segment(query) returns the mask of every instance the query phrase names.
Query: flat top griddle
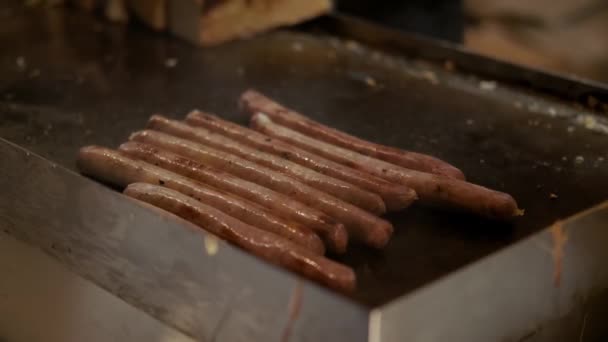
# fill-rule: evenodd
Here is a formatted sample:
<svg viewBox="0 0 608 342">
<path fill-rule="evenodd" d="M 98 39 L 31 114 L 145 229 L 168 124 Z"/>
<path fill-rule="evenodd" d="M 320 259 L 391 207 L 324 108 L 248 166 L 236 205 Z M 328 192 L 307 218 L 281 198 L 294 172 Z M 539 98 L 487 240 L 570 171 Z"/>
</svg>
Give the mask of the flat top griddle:
<svg viewBox="0 0 608 342">
<path fill-rule="evenodd" d="M 296 31 L 277 31 L 251 39 L 209 49 L 198 49 L 166 36 L 150 33 L 142 28 L 111 26 L 79 13 L 54 9 L 41 11 L 10 7 L 1 13 L 0 90 L 0 136 L 73 170 L 78 148 L 91 143 L 115 147 L 133 131 L 142 128 L 150 115 L 159 112 L 178 119 L 194 108 L 215 112 L 225 118 L 245 125 L 247 119 L 236 110 L 237 95 L 249 88 L 257 89 L 323 123 L 373 141 L 435 155 L 461 168 L 470 181 L 513 194 L 527 214 L 511 223 L 489 221 L 473 216 L 417 206 L 387 217 L 395 224 L 395 235 L 386 250 L 378 251 L 355 245 L 340 260 L 355 268 L 359 280 L 355 300 L 370 307 L 386 303 L 529 235 L 563 218 L 608 198 L 608 140 L 606 118 L 570 101 L 480 77 L 415 58 L 389 55 L 338 36 L 317 32 L 312 25 Z"/>
</svg>

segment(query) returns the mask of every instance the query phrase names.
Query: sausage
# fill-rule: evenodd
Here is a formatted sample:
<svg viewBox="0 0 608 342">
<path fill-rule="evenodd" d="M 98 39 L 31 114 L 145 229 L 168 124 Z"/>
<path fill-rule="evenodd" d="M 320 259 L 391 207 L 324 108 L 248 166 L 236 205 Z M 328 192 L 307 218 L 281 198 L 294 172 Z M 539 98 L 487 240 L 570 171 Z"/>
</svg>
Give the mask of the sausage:
<svg viewBox="0 0 608 342">
<path fill-rule="evenodd" d="M 302 203 L 319 210 L 332 217 L 344 224 L 350 236 L 376 248 L 381 248 L 385 246 L 393 232 L 393 227 L 389 222 L 346 202 L 340 200 L 328 194 L 310 187 L 290 177 L 231 154 L 216 150 L 204 145 L 156 131 L 147 130 L 134 133 L 130 139 L 154 145 L 192 159 L 202 163 L 231 173 L 238 177 L 245 179 L 289 196 Z"/>
<path fill-rule="evenodd" d="M 508 194 L 488 189 L 484 187 L 452 178 L 407 169 L 336 146 L 312 138 L 275 123 L 265 114 L 258 113 L 253 116 L 251 120 L 252 127 L 270 136 L 287 142 L 345 165 L 359 169 L 398 184 L 404 184 L 411 187 L 416 191 L 422 202 L 437 204 L 443 204 L 464 209 L 487 217 L 503 219 L 521 214 L 514 199 Z"/>
<path fill-rule="evenodd" d="M 267 115 L 275 122 L 316 139 L 335 145 L 406 168 L 446 176 L 464 181 L 465 177 L 462 171 L 450 164 L 437 158 L 424 154 L 403 150 L 370 142 L 321 124 L 301 114 L 287 108 L 254 90 L 248 90 L 242 94 L 239 103 L 241 109 L 251 115 L 261 112 Z"/>
<path fill-rule="evenodd" d="M 354 291 L 356 284 L 355 274 L 351 268 L 318 255 L 290 241 L 270 232 L 264 231 L 234 218 L 217 209 L 197 201 L 174 190 L 156 185 L 141 183 L 135 183 L 130 185 L 124 190 L 124 194 L 136 199 L 153 205 L 172 213 L 189 221 L 227 241 L 269 262 L 286 268 L 334 289 L 347 292 Z"/>
<path fill-rule="evenodd" d="M 290 222 L 295 222 L 311 229 L 321 237 L 329 249 L 336 253 L 345 253 L 348 242 L 348 235 L 344 225 L 319 210 L 310 207 L 294 199 L 285 197 L 281 200 L 265 200 L 264 202 L 273 216 L 277 216 Z M 212 164 L 208 161 L 216 162 L 212 157 L 207 160 L 201 158 L 197 159 L 191 156 L 179 151 L 172 150 L 170 145 L 164 146 L 160 143 L 155 143 L 156 134 L 168 137 L 170 142 L 173 139 L 178 139 L 160 132 L 148 131 L 136 133 L 131 136 L 131 140 L 153 145 L 172 152 L 178 153 L 187 158 L 201 161 L 206 165 L 223 170 L 234 175 L 228 168 L 223 168 L 221 163 Z M 215 151 L 221 156 L 225 155 L 220 152 Z M 249 201 L 245 201 L 252 204 L 258 205 Z M 220 156 L 219 161 L 224 160 Z M 244 178 L 239 175 L 235 175 L 240 178 Z M 242 217 L 236 217 L 244 221 Z"/>
<path fill-rule="evenodd" d="M 380 196 L 386 205 L 387 210 L 392 211 L 400 210 L 408 207 L 418 198 L 414 190 L 405 186 L 400 186 L 358 170 L 347 167 L 343 165 L 272 138 L 253 130 L 222 119 L 214 115 L 194 111 L 187 115 L 186 121 L 189 125 L 206 128 L 211 131 L 222 134 L 248 146 L 279 156 L 284 159 L 294 162 L 323 174 L 348 182 Z"/>
<path fill-rule="evenodd" d="M 308 234 L 302 234 L 302 230 L 278 218 L 266 209 L 250 201 L 220 191 L 187 178 L 139 160 L 135 160 L 118 151 L 96 146 L 90 146 L 81 148 L 78 159 L 78 167 L 85 174 L 119 187 L 126 187 L 129 183 L 142 182 L 162 185 L 181 192 L 258 228 L 281 234 L 298 243 L 312 249 L 317 253 L 323 252 L 313 239 L 312 243 Z"/>
<path fill-rule="evenodd" d="M 179 137 L 197 142 L 210 147 L 236 155 L 242 158 L 295 178 L 303 183 L 378 215 L 386 213 L 385 204 L 379 196 L 338 179 L 324 175 L 295 163 L 247 146 L 224 136 L 199 127 L 193 127 L 181 122 L 168 119 L 159 115 L 153 115 L 147 124 L 149 128 L 170 134 Z"/>
<path fill-rule="evenodd" d="M 151 145 L 131 141 L 120 145 L 119 150 L 132 158 L 141 160 L 221 190 L 246 199 L 270 209 L 274 207 L 273 203 L 279 201 L 289 203 L 294 202 L 290 198 L 258 185 L 238 178 L 224 172 L 208 167 L 184 157 L 157 148 Z M 269 226 L 267 230 L 300 244 L 320 254 L 324 254 L 324 244 L 312 229 L 290 222 L 283 227 Z"/>
</svg>

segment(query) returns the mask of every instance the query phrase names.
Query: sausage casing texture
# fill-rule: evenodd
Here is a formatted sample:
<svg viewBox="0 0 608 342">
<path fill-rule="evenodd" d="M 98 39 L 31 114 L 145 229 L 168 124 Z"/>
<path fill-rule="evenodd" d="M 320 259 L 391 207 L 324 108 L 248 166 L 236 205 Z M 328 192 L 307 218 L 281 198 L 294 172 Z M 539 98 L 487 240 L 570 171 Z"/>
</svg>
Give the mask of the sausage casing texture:
<svg viewBox="0 0 608 342">
<path fill-rule="evenodd" d="M 187 115 L 186 122 L 190 125 L 201 127 L 222 134 L 254 148 L 273 154 L 319 172 L 347 182 L 379 195 L 386 205 L 387 210 L 392 211 L 400 210 L 409 207 L 417 198 L 415 191 L 409 187 L 396 185 L 385 180 L 335 162 L 275 139 L 246 127 L 224 120 L 214 115 L 197 111 L 193 111 Z"/>
<path fill-rule="evenodd" d="M 283 195 L 258 185 L 241 179 L 213 168 L 208 167 L 189 159 L 167 151 L 162 150 L 151 145 L 131 141 L 123 144 L 119 147 L 120 151 L 133 158 L 138 159 L 197 181 L 264 206 L 264 203 L 276 201 L 287 201 L 288 199 Z M 283 222 L 283 219 L 276 218 L 271 225 L 266 222 L 257 222 L 254 226 L 275 233 L 304 246 L 317 253 L 324 254 L 325 250 L 323 242 L 311 229 L 292 222 Z"/>
<path fill-rule="evenodd" d="M 344 224 L 352 237 L 373 247 L 378 248 L 384 247 L 392 235 L 393 227 L 389 222 L 359 208 L 325 193 L 310 187 L 288 176 L 228 153 L 222 152 L 201 144 L 169 135 L 161 132 L 147 130 L 134 133 L 130 139 L 151 144 L 223 170 L 291 197 L 334 218 Z"/>
<path fill-rule="evenodd" d="M 379 159 L 410 169 L 441 175 L 462 180 L 466 179 L 462 171 L 450 164 L 433 156 L 399 149 L 367 141 L 319 123 L 295 111 L 289 109 L 254 90 L 248 90 L 242 94 L 239 102 L 241 109 L 252 115 L 260 112 L 265 114 L 278 123 L 299 132 L 323 141 Z"/>
<path fill-rule="evenodd" d="M 417 193 L 421 201 L 434 204 L 441 204 L 463 209 L 486 217 L 504 219 L 522 214 L 516 202 L 510 195 L 460 180 L 403 168 L 368 156 L 317 140 L 275 123 L 265 114 L 258 113 L 252 117 L 251 125 L 256 129 L 275 138 L 280 139 L 343 164 L 359 169 L 398 184 L 404 184 L 413 188 Z"/>
<path fill-rule="evenodd" d="M 355 289 L 356 279 L 353 270 L 348 267 L 318 255 L 284 238 L 269 232 L 261 230 L 234 218 L 217 209 L 197 201 L 174 190 L 159 186 L 145 183 L 135 183 L 128 186 L 124 191 L 126 195 L 158 207 L 185 219 L 199 226 L 209 232 L 269 262 L 284 267 L 325 285 L 341 291 L 351 291 Z"/>
<path fill-rule="evenodd" d="M 310 247 L 307 236 L 302 236 L 299 229 L 291 224 L 277 217 L 265 208 L 248 200 L 218 190 L 169 171 L 139 160 L 135 160 L 118 151 L 96 146 L 88 146 L 81 149 L 78 158 L 78 168 L 85 174 L 105 182 L 123 188 L 131 183 L 140 182 L 163 185 L 181 192 L 243 221 L 262 229 L 279 232 L 300 243 Z M 313 246 L 317 254 L 323 251 L 317 247 Z"/>
<path fill-rule="evenodd" d="M 219 169 L 240 178 L 276 191 L 282 193 L 271 186 L 276 180 L 273 174 L 266 173 L 259 165 L 245 161 L 241 162 L 240 158 L 192 142 L 155 131 L 143 131 L 132 134 L 130 140 L 152 145 L 196 161 L 204 165 Z M 326 214 L 299 201 L 297 197 L 288 195 L 288 199 L 280 201 L 264 201 L 267 207 L 276 215 L 285 219 L 296 222 L 313 230 L 322 238 L 328 248 L 336 253 L 345 253 L 348 243 L 348 235 L 343 224 L 338 222 Z M 259 181 L 266 179 L 267 183 Z M 288 179 L 291 185 L 292 180 Z"/>
<path fill-rule="evenodd" d="M 248 146 L 228 137 L 213 132 L 201 127 L 194 127 L 178 121 L 168 119 L 159 115 L 153 115 L 148 122 L 148 128 L 160 131 L 186 139 L 191 140 L 216 149 L 236 155 L 242 158 L 269 168 L 273 170 L 290 176 L 313 188 L 324 192 L 378 215 L 386 213 L 386 207 L 382 199 L 377 195 L 346 182 L 317 172 L 293 162 Z"/>
</svg>

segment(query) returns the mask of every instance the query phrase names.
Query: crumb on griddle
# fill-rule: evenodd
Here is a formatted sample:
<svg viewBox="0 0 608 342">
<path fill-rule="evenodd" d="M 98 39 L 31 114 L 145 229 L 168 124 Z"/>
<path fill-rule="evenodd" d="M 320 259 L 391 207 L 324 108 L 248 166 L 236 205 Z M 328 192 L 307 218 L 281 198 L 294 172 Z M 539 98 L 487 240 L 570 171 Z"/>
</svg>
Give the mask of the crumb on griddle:
<svg viewBox="0 0 608 342">
<path fill-rule="evenodd" d="M 291 44 L 291 49 L 296 52 L 299 52 L 303 50 L 303 45 L 299 42 L 295 42 Z"/>
<path fill-rule="evenodd" d="M 23 70 L 27 68 L 27 63 L 25 57 L 21 56 L 18 56 L 16 59 L 16 64 L 19 69 Z"/>
<path fill-rule="evenodd" d="M 364 81 L 365 81 L 366 84 L 371 87 L 376 87 L 378 85 L 375 79 L 369 76 L 367 76 Z"/>
<path fill-rule="evenodd" d="M 165 66 L 168 68 L 172 68 L 176 67 L 178 63 L 178 59 L 176 58 L 167 58 L 165 61 Z"/>
<path fill-rule="evenodd" d="M 479 86 L 480 89 L 486 91 L 492 91 L 496 89 L 497 87 L 497 83 L 494 81 L 480 81 Z"/>
</svg>

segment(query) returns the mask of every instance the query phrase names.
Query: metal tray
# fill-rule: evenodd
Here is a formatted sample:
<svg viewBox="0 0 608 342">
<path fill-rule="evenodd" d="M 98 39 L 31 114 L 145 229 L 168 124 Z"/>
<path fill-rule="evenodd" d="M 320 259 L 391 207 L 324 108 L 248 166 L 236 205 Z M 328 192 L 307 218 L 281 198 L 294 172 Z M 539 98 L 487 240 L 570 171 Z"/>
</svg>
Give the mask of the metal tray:
<svg viewBox="0 0 608 342">
<path fill-rule="evenodd" d="M 70 272 L 56 260 L 33 246 L 21 242 L 0 231 L 0 264 L 2 303 L 0 307 L 0 341 L 62 341 L 66 342 L 79 341 L 99 342 L 116 341 L 154 341 L 160 336 L 166 336 L 167 340 L 178 342 L 193 342 L 194 340 L 160 323 L 140 310 L 129 305 L 115 296 Z"/>
<path fill-rule="evenodd" d="M 131 223 L 130 235 L 111 254 L 87 253 L 87 247 L 107 248 L 108 239 L 84 239 L 77 229 L 99 232 L 96 224 L 82 224 L 82 217 L 96 218 L 139 210 L 127 200 L 61 168 L 73 169 L 77 148 L 87 144 L 118 145 L 133 131 L 142 128 L 150 114 L 160 112 L 179 119 L 192 108 L 208 110 L 239 123 L 247 122 L 236 110 L 236 98 L 245 88 L 256 88 L 320 121 L 371 140 L 436 155 L 462 168 L 470 181 L 511 193 L 527 211 L 525 216 L 509 224 L 434 209 L 418 207 L 389 216 L 397 231 L 387 249 L 378 252 L 355 245 L 341 260 L 356 269 L 359 290 L 349 299 L 304 281 L 303 308 L 290 334 L 292 340 L 368 340 L 392 341 L 417 336 L 421 341 L 434 340 L 415 333 L 448 331 L 454 322 L 461 322 L 463 340 L 492 327 L 503 327 L 500 314 L 489 315 L 480 328 L 463 319 L 479 300 L 498 312 L 506 303 L 490 299 L 509 298 L 509 293 L 490 287 L 467 302 L 460 316 L 442 308 L 450 302 L 426 293 L 436 286 L 447 286 L 458 299 L 461 285 L 480 276 L 493 285 L 505 280 L 479 266 L 502 255 L 500 264 L 521 266 L 521 282 L 544 284 L 545 296 L 568 296 L 569 289 L 556 288 L 538 270 L 532 260 L 522 259 L 522 246 L 547 238 L 545 232 L 474 264 L 488 255 L 540 231 L 557 221 L 608 199 L 608 121 L 603 113 L 608 90 L 600 85 L 514 66 L 475 55 L 447 44 L 386 30 L 348 17 L 329 16 L 290 31 L 280 31 L 204 51 L 140 28 L 111 26 L 81 14 L 63 10 L 34 11 L 8 5 L 0 35 L 3 49 L 0 53 L 0 136 L 52 161 L 37 160 L 27 175 L 38 179 L 36 186 L 76 204 L 78 194 L 52 185 L 54 179 L 115 203 L 103 213 L 94 212 L 104 200 L 80 204 L 81 214 L 62 206 L 57 216 L 72 224 L 50 223 L 49 229 L 32 229 L 27 209 L 11 208 L 0 215 L 11 220 L 10 232 L 41 246 L 85 276 L 179 330 L 202 340 L 215 336 L 222 340 L 277 338 L 286 321 L 291 290 L 298 278 L 266 265 L 227 246 L 220 258 L 206 259 L 200 244 L 181 246 L 153 241 L 153 246 L 189 265 L 188 271 L 173 276 L 192 287 L 166 286 L 149 290 L 146 285 L 165 276 L 150 263 L 138 262 L 160 251 L 140 246 L 148 230 L 142 224 L 158 225 L 159 233 L 178 224 L 162 223 L 149 211 Z M 3 185 L 16 187 L 25 170 L 11 169 L 10 157 L 3 158 Z M 526 322 L 537 328 L 542 321 L 564 313 L 550 306 Z M 511 338 L 532 328 L 515 323 L 498 338 Z M 127 260 L 142 273 L 142 279 L 131 278 L 118 260 Z M 586 296 L 607 286 L 602 277 L 580 291 Z M 19 160 L 24 152 L 6 143 L 3 150 Z M 228 299 L 242 289 L 247 299 L 235 304 Z M 231 286 L 201 280 L 225 276 Z M 411 323 L 435 309 L 424 325 Z M 598 233 L 599 228 L 587 222 L 583 232 Z M 34 200 L 41 208 L 49 205 L 47 196 Z M 428 302 L 409 305 L 409 299 L 427 298 Z M 65 252 L 78 250 L 85 262 Z M 586 249 L 587 236 L 575 242 Z M 534 303 L 520 302 L 522 311 Z M 106 224 L 120 227 L 119 218 Z M 539 292 L 522 290 L 526 297 Z M 208 267 L 195 270 L 197 262 Z M 250 300 L 252 288 L 258 296 Z"/>
</svg>

